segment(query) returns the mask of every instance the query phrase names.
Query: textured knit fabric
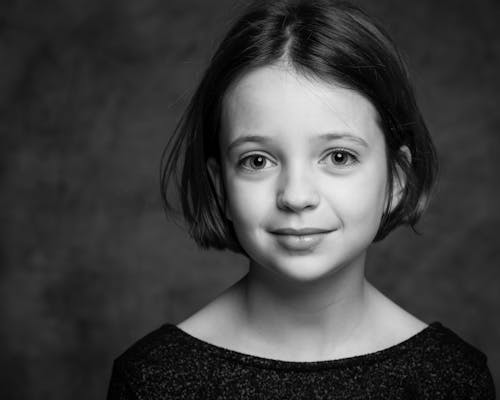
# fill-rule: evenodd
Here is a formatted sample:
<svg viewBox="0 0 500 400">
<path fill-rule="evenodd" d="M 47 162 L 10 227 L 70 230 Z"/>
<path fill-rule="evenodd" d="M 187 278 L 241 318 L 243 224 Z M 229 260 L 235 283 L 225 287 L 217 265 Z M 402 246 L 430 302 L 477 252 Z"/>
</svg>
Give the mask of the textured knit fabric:
<svg viewBox="0 0 500 400">
<path fill-rule="evenodd" d="M 194 337 L 172 324 L 168 323 L 141 339 L 115 360 L 108 392 L 108 400 L 129 399 L 278 399 L 385 399 L 433 399 L 469 399 L 495 400 L 495 391 L 485 355 L 438 322 L 434 322 L 423 330 L 405 341 L 383 350 L 363 355 L 335 360 L 308 362 L 296 362 L 264 358 L 238 352 L 214 345 Z"/>
</svg>

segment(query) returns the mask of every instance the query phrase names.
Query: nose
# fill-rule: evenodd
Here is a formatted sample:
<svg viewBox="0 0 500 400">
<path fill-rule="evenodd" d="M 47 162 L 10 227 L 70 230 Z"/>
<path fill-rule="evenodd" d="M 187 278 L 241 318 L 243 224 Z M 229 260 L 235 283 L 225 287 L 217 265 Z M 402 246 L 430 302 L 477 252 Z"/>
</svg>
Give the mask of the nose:
<svg viewBox="0 0 500 400">
<path fill-rule="evenodd" d="M 319 193 L 318 193 L 314 176 L 306 168 L 298 166 L 293 168 L 291 168 L 281 174 L 277 196 L 277 205 L 279 209 L 288 211 L 297 212 L 307 209 L 313 209 L 318 206 L 320 199 Z"/>
</svg>

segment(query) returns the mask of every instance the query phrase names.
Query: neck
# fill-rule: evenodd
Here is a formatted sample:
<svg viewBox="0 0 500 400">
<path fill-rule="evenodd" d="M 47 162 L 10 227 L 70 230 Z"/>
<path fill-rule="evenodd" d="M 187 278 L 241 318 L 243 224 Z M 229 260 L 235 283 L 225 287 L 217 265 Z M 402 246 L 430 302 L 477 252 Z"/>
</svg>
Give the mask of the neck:
<svg viewBox="0 0 500 400">
<path fill-rule="evenodd" d="M 298 354 L 306 354 L 317 358 L 344 342 L 360 329 L 367 314 L 367 297 L 370 287 L 364 277 L 365 254 L 358 260 L 320 279 L 305 282 L 288 279 L 268 269 L 250 262 L 249 273 L 241 280 L 242 305 L 244 309 L 242 316 L 248 332 L 252 332 L 255 340 L 264 340 L 275 349 L 279 348 L 296 349 Z"/>
</svg>

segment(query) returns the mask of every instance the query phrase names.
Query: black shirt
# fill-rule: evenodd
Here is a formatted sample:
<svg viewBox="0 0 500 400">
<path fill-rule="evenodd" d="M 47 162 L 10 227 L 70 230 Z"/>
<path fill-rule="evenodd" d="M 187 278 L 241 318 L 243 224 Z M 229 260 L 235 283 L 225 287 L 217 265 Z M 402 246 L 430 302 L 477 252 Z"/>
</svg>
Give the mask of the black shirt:
<svg viewBox="0 0 500 400">
<path fill-rule="evenodd" d="M 385 399 L 433 399 L 468 399 L 495 400 L 495 390 L 485 355 L 438 322 L 434 322 L 419 333 L 400 343 L 388 348 L 364 355 L 334 360 L 307 362 L 297 362 L 269 359 L 242 353 L 214 345 L 194 337 L 169 322 L 138 341 L 115 360 L 108 392 L 108 400 L 129 399 L 287 399 Z"/>
</svg>

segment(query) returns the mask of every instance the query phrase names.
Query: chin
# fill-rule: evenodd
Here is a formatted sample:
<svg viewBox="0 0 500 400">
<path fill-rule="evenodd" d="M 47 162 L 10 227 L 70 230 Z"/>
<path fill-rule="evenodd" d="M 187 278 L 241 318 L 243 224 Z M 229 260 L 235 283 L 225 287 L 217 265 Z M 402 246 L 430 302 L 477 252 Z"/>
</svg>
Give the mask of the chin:
<svg viewBox="0 0 500 400">
<path fill-rule="evenodd" d="M 318 281 L 333 274 L 342 268 L 342 264 L 333 260 L 326 260 L 317 254 L 312 254 L 308 256 L 298 256 L 296 255 L 262 260 L 253 268 L 264 268 L 276 275 L 281 279 L 286 279 L 290 281 L 304 283 Z"/>
</svg>

